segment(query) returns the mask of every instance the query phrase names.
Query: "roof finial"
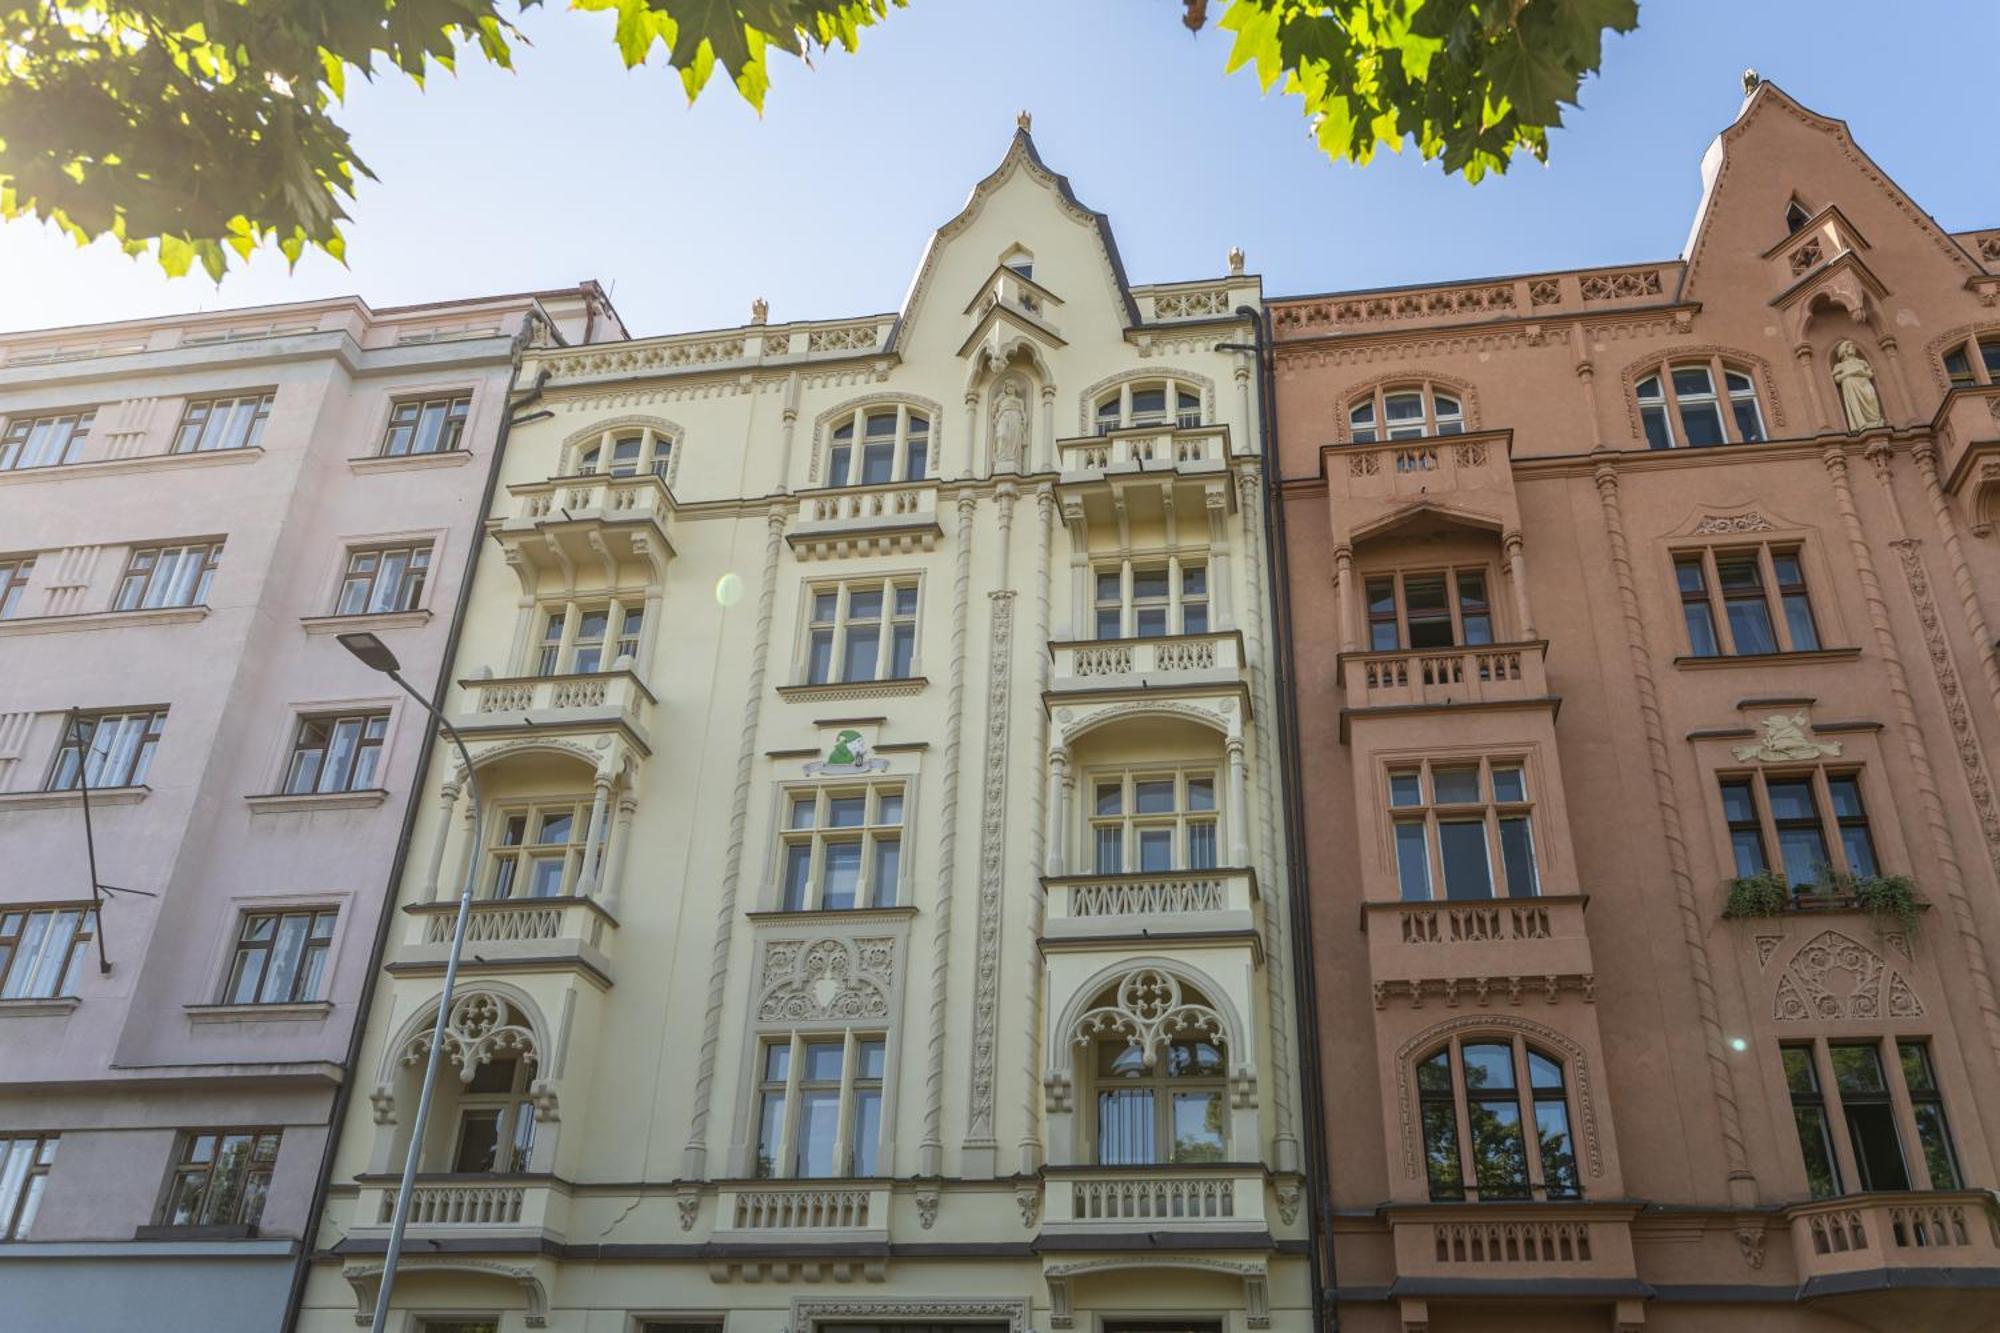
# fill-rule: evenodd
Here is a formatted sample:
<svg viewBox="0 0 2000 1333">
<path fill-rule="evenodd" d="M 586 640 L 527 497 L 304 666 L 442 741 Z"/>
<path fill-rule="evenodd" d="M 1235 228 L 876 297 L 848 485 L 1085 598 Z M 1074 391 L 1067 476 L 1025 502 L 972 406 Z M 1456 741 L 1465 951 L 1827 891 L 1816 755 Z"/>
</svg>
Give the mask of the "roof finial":
<svg viewBox="0 0 2000 1333">
<path fill-rule="evenodd" d="M 1032 116 L 1028 110 L 1024 109 L 1017 114 L 1017 127 L 1022 132 L 1031 132 Z"/>
<path fill-rule="evenodd" d="M 1754 94 L 1762 83 L 1761 76 L 1755 68 L 1746 68 L 1741 77 L 1744 92 L 1746 96 Z"/>
<path fill-rule="evenodd" d="M 751 306 L 751 324 L 756 325 L 766 324 L 768 320 L 769 308 L 768 302 L 763 298 L 753 298 Z"/>
<path fill-rule="evenodd" d="M 1245 261 L 1245 255 L 1243 249 L 1239 246 L 1233 246 L 1227 254 L 1230 276 L 1240 276 L 1244 273 Z"/>
</svg>

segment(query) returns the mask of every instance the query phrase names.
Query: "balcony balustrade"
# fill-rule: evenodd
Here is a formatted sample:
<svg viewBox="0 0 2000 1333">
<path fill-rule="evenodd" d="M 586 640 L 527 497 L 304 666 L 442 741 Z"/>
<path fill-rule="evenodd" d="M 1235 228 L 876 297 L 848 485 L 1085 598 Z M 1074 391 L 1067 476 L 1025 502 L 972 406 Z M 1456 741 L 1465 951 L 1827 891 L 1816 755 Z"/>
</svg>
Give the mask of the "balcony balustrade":
<svg viewBox="0 0 2000 1333">
<path fill-rule="evenodd" d="M 826 558 L 932 550 L 942 532 L 937 510 L 938 486 L 935 480 L 811 491 L 800 496 L 787 539 L 800 559 Z"/>
<path fill-rule="evenodd" d="M 1539 641 L 1471 647 L 1343 654 L 1343 679 L 1350 710 L 1504 704 L 1542 700 L 1548 697 L 1545 663 L 1546 643 Z"/>
<path fill-rule="evenodd" d="M 619 669 L 601 672 L 563 675 L 459 680 L 459 686 L 468 693 L 468 711 L 452 715 L 453 724 L 468 734 L 524 728 L 540 731 L 554 729 L 567 733 L 618 728 L 645 749 L 656 698 L 631 670 Z"/>
<path fill-rule="evenodd" d="M 496 1177 L 484 1179 L 466 1175 L 419 1177 L 412 1194 L 407 1234 L 415 1241 L 472 1240 L 537 1236 L 561 1240 L 571 1204 L 565 1185 L 546 1177 Z M 358 1240 L 386 1238 L 393 1220 L 398 1182 L 392 1177 L 370 1179 L 360 1188 L 348 1236 Z"/>
<path fill-rule="evenodd" d="M 1047 906 L 1044 935 L 1049 940 L 1106 936 L 1196 934 L 1253 930 L 1258 896 L 1254 871 L 1247 868 L 1215 868 L 1202 870 L 1104 875 L 1074 875 L 1046 878 Z"/>
<path fill-rule="evenodd" d="M 1263 1232 L 1267 1227 L 1264 1177 L 1259 1170 L 1237 1166 L 1144 1166 L 1122 1167 L 1050 1168 L 1045 1179 L 1043 1232 L 1081 1234 L 1096 1232 L 1173 1231 Z"/>
<path fill-rule="evenodd" d="M 605 559 L 646 565 L 658 574 L 672 554 L 671 523 L 675 503 L 663 480 L 650 473 L 629 476 L 592 475 L 509 486 L 513 512 L 489 523 L 489 529 L 502 544 L 534 567 L 600 563 Z"/>
<path fill-rule="evenodd" d="M 2000 1213 L 1991 1194 L 1981 1191 L 1850 1195 L 1795 1206 L 1787 1211 L 1798 1270 L 1803 1281 L 1869 1270 L 2000 1269 Z"/>
<path fill-rule="evenodd" d="M 485 899 L 474 901 L 467 923 L 466 956 L 461 968 L 468 975 L 517 969 L 523 965 L 570 966 L 585 971 L 608 985 L 611 977 L 610 948 L 618 924 L 595 899 L 582 897 Z M 389 967 L 397 973 L 442 973 L 455 927 L 456 900 L 409 904 L 402 909 L 411 918 L 404 938 Z"/>
<path fill-rule="evenodd" d="M 890 1189 L 887 1182 L 845 1184 L 820 1181 L 761 1181 L 753 1185 L 725 1186 L 718 1192 L 715 1239 L 745 1241 L 798 1240 L 810 1235 L 825 1239 L 851 1240 L 886 1239 L 890 1214 Z"/>
<path fill-rule="evenodd" d="M 1237 685 L 1245 679 L 1241 635 L 1232 631 L 1147 638 L 1059 641 L 1049 644 L 1053 658 L 1052 689 L 1057 692 L 1191 685 Z"/>
<path fill-rule="evenodd" d="M 1632 1209 L 1581 1204 L 1480 1204 L 1391 1209 L 1398 1281 L 1420 1279 L 1475 1280 L 1570 1279 L 1633 1280 L 1636 1275 L 1630 1228 Z"/>
<path fill-rule="evenodd" d="M 1097 435 L 1058 441 L 1059 464 L 1066 481 L 1080 474 L 1109 474 L 1152 471 L 1209 472 L 1225 469 L 1232 456 L 1227 427 L 1219 424 L 1203 425 L 1195 415 L 1134 426 Z"/>
<path fill-rule="evenodd" d="M 1572 986 L 1589 990 L 1594 974 L 1584 915 L 1588 899 L 1579 895 L 1473 901 L 1375 902 L 1363 904 L 1362 918 L 1368 941 L 1371 974 L 1378 1005 L 1393 994 L 1435 994 L 1451 1000 L 1497 1004 L 1519 1002 L 1523 995 Z"/>
</svg>

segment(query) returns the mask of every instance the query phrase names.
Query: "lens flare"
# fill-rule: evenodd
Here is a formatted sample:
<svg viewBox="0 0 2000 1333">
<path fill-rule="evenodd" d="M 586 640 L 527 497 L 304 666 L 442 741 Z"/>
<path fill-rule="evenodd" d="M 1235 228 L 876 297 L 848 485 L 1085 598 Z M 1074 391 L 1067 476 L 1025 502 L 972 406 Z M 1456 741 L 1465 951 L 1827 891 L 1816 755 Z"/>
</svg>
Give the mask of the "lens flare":
<svg viewBox="0 0 2000 1333">
<path fill-rule="evenodd" d="M 738 574 L 730 572 L 721 576 L 717 581 L 714 595 L 718 604 L 726 608 L 734 605 L 741 600 L 744 592 L 744 582 Z"/>
</svg>

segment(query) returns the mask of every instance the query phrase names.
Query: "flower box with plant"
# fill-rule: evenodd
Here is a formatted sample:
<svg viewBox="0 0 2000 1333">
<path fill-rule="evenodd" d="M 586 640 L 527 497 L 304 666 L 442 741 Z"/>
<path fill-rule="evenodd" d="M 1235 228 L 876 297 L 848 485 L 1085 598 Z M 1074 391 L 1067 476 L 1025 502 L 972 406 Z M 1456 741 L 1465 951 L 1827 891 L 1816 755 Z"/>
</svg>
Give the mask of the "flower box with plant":
<svg viewBox="0 0 2000 1333">
<path fill-rule="evenodd" d="M 1812 885 L 1792 886 L 1776 872 L 1766 871 L 1755 875 L 1734 878 L 1725 882 L 1727 896 L 1722 915 L 1725 919 L 1774 916 L 1793 911 L 1832 910 L 1859 910 L 1877 918 L 1893 918 L 1906 932 L 1915 930 L 1918 912 L 1924 905 L 1911 878 L 1899 875 L 1852 876 L 1828 870 Z"/>
</svg>

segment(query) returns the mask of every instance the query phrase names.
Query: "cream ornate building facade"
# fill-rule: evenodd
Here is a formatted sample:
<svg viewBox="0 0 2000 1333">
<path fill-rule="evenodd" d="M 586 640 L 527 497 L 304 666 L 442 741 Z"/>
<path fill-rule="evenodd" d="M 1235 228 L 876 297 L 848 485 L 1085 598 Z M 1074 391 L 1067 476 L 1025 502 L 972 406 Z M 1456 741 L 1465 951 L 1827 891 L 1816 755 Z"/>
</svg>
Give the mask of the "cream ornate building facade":
<svg viewBox="0 0 2000 1333">
<path fill-rule="evenodd" d="M 849 321 L 748 326 L 529 355 L 457 660 L 450 710 L 469 739 L 483 806 L 477 842 L 468 774 L 441 760 L 421 804 L 357 1078 L 367 1090 L 344 1125 L 300 1327 L 346 1329 L 372 1302 L 462 874 L 479 891 L 395 1303 L 399 1330 L 619 1330 L 703 1325 L 747 1333 L 889 1323 L 975 1329 L 1305 1329 L 1310 1317 L 1289 910 L 1277 784 L 1255 334 L 1261 291 L 1237 254 L 1214 281 L 1130 287 L 1110 231 L 1038 157 L 1024 121 L 1000 165 L 931 241 L 900 313 Z"/>
</svg>

